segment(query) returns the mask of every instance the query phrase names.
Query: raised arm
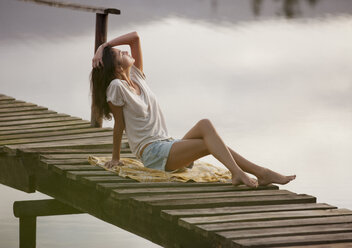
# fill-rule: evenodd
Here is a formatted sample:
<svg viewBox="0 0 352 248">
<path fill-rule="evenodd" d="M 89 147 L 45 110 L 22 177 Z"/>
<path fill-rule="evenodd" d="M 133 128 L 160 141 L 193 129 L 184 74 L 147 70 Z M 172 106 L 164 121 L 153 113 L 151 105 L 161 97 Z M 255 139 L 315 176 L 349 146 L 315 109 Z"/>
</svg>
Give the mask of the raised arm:
<svg viewBox="0 0 352 248">
<path fill-rule="evenodd" d="M 101 45 L 102 49 L 106 46 L 108 46 L 108 45 L 112 47 L 120 45 L 129 45 L 131 50 L 131 54 L 132 56 L 135 60 L 134 64 L 142 73 L 143 71 L 143 63 L 141 45 L 139 35 L 135 31 L 120 36 L 113 39 Z M 93 63 L 94 65 L 94 60 Z"/>
<path fill-rule="evenodd" d="M 113 140 L 113 145 L 112 160 L 106 163 L 105 165 L 108 169 L 116 165 L 121 165 L 123 164 L 120 160 L 121 140 L 122 142 L 123 130 L 125 129 L 125 125 L 122 107 L 116 106 L 114 105 L 110 102 L 108 102 L 110 108 L 114 118 Z"/>
</svg>

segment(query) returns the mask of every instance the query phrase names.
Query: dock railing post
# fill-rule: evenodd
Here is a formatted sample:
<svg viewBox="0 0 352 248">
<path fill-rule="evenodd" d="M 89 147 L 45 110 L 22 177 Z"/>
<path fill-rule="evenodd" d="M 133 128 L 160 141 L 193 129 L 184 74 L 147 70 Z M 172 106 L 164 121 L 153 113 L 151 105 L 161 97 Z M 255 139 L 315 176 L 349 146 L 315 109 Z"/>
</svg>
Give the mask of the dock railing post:
<svg viewBox="0 0 352 248">
<path fill-rule="evenodd" d="M 25 217 L 20 217 L 19 220 L 19 247 L 22 248 L 35 248 L 36 246 L 36 216 L 29 216 Z"/>
<path fill-rule="evenodd" d="M 15 201 L 13 205 L 13 211 L 15 217 L 19 218 L 19 240 L 20 238 L 19 247 L 22 248 L 36 248 L 36 224 L 37 216 L 53 216 L 57 215 L 78 214 L 85 213 L 81 211 L 70 206 L 55 199 L 44 199 L 41 200 Z"/>
<path fill-rule="evenodd" d="M 94 54 L 99 46 L 107 40 L 107 28 L 108 14 L 114 14 L 118 15 L 122 12 L 118 9 L 112 8 L 107 8 L 97 7 L 79 4 L 63 2 L 50 0 L 21 0 L 23 1 L 34 2 L 34 3 L 46 5 L 59 8 L 64 8 L 82 11 L 95 12 L 96 14 L 95 46 L 94 50 Z M 92 97 L 91 114 L 91 127 L 102 127 L 103 118 L 96 115 L 96 112 L 93 107 L 94 105 Z"/>
<path fill-rule="evenodd" d="M 96 20 L 95 39 L 95 43 L 94 54 L 100 45 L 107 41 L 107 28 L 108 14 L 104 14 L 96 13 Z M 103 121 L 102 117 L 96 115 L 96 113 L 93 107 L 94 105 L 94 100 L 92 96 L 91 116 L 91 127 L 102 127 L 102 123 Z"/>
</svg>

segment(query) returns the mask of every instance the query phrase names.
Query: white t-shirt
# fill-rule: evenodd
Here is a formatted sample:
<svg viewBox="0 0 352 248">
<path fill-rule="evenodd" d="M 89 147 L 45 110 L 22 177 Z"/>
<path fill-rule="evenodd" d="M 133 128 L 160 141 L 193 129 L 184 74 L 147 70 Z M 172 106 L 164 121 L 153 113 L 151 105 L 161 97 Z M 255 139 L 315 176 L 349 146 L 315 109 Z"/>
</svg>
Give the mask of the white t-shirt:
<svg viewBox="0 0 352 248">
<path fill-rule="evenodd" d="M 145 75 L 135 66 L 133 64 L 130 70 L 130 77 L 133 82 L 137 83 L 141 90 L 141 95 L 138 95 L 130 89 L 127 81 L 119 79 L 112 80 L 106 91 L 107 97 L 107 102 L 109 101 L 114 105 L 119 106 L 123 106 L 123 112 L 125 123 L 125 130 L 131 150 L 138 159 L 140 159 L 139 153 L 141 148 L 146 144 L 155 141 L 171 138 L 168 133 L 164 117 L 157 101 L 156 97 L 146 83 Z"/>
</svg>

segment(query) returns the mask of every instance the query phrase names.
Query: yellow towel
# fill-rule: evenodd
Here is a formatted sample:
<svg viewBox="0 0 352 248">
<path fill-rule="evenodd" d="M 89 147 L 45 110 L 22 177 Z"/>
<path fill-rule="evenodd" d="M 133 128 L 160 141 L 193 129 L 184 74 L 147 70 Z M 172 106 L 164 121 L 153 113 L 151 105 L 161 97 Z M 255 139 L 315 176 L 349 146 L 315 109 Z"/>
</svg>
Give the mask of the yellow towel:
<svg viewBox="0 0 352 248">
<path fill-rule="evenodd" d="M 169 172 L 147 168 L 140 161 L 136 159 L 126 158 L 121 158 L 125 165 L 123 166 L 116 166 L 110 169 L 105 167 L 104 165 L 106 162 L 111 160 L 111 157 L 99 157 L 90 155 L 88 158 L 89 164 L 96 166 L 100 166 L 106 170 L 111 171 L 116 173 L 122 177 L 128 177 L 141 182 L 186 182 L 192 180 L 196 182 L 231 182 L 231 174 L 228 170 L 220 168 L 205 162 L 199 160 L 195 161 L 192 169 L 184 168 Z"/>
</svg>

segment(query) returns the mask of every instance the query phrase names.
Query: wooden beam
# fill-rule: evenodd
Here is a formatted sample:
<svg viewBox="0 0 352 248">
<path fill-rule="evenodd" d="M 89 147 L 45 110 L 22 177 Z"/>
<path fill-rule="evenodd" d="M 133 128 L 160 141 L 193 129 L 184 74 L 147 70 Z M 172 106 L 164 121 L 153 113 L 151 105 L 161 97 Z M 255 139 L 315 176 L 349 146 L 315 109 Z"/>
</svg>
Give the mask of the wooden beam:
<svg viewBox="0 0 352 248">
<path fill-rule="evenodd" d="M 108 14 L 116 14 L 118 15 L 122 12 L 118 9 L 97 7 L 85 5 L 69 3 L 55 1 L 43 0 L 21 0 L 23 1 L 36 3 L 46 5 L 53 7 L 73 9 L 76 10 L 92 12 L 96 13 L 96 26 L 95 43 L 94 54 L 97 49 L 102 43 L 106 42 L 107 38 L 107 30 Z M 102 127 L 103 121 L 103 117 L 97 116 L 93 108 L 94 104 L 94 100 L 92 97 L 91 116 L 91 127 Z M 4 110 L 6 111 L 6 107 Z"/>
<path fill-rule="evenodd" d="M 32 164 L 28 165 L 24 165 L 22 158 L 18 157 L 7 156 L 7 154 L 0 154 L 0 183 L 19 190 L 23 191 L 27 193 L 35 193 L 35 170 L 32 166 Z M 31 163 L 32 160 L 28 158 L 25 163 Z"/>
<path fill-rule="evenodd" d="M 40 216 L 65 215 L 66 214 L 79 214 L 84 212 L 70 206 L 59 201 L 55 199 L 47 199 L 43 200 L 37 200 L 19 201 L 15 201 L 13 205 L 13 209 L 15 217 L 21 218 L 23 217 Z"/>
<path fill-rule="evenodd" d="M 36 246 L 36 217 L 34 216 L 29 217 L 20 218 L 19 221 L 19 233 L 20 243 L 19 247 L 22 248 L 35 248 Z"/>
<path fill-rule="evenodd" d="M 103 14 L 97 13 L 96 16 L 95 44 L 94 53 L 94 55 L 99 46 L 105 42 L 106 42 L 107 38 L 107 30 L 108 24 L 107 26 L 108 20 L 108 14 Z M 91 116 L 91 127 L 102 127 L 103 120 L 102 117 L 97 116 L 93 106 L 94 106 L 94 100 L 92 96 Z"/>
<path fill-rule="evenodd" d="M 102 14 L 115 14 L 117 15 L 121 13 L 120 9 L 110 8 L 97 7 L 79 4 L 60 2 L 56 1 L 40 0 L 23 0 L 21 1 L 30 2 L 34 2 L 34 3 L 46 5 L 54 7 L 65 8 L 82 11 L 92 12 Z"/>
<path fill-rule="evenodd" d="M 20 248 L 36 248 L 36 216 L 50 216 L 54 215 L 75 214 L 85 213 L 84 212 L 63 203 L 55 199 L 45 199 L 43 200 L 15 201 L 13 207 L 14 215 L 19 218 L 19 228 Z"/>
</svg>

